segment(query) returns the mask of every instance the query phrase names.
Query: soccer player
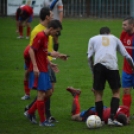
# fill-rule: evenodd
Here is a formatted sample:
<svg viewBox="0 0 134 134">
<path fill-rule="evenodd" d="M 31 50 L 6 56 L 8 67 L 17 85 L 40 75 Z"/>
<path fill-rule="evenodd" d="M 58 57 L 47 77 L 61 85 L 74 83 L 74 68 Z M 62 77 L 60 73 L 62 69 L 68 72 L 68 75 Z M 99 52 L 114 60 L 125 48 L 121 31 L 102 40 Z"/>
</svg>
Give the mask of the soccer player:
<svg viewBox="0 0 134 134">
<path fill-rule="evenodd" d="M 26 26 L 27 28 L 27 32 L 26 39 L 29 39 L 30 34 L 31 30 L 31 28 L 30 24 L 32 21 L 33 14 L 33 10 L 32 7 L 31 7 L 28 5 L 23 5 L 19 7 L 16 12 L 16 24 L 19 30 L 19 37 L 16 37 L 20 39 L 24 38 L 23 33 L 23 26 Z"/>
<path fill-rule="evenodd" d="M 30 41 L 29 45 L 25 48 L 24 53 L 24 55 L 25 63 L 27 67 L 25 67 L 25 71 L 24 84 L 25 95 L 22 97 L 21 98 L 22 100 L 26 100 L 30 98 L 30 90 L 28 86 L 28 82 L 29 72 L 27 68 L 29 65 L 30 59 L 29 54 L 28 52 L 30 47 L 28 46 L 31 46 L 33 42 L 33 40 L 38 32 L 43 31 L 45 29 L 52 18 L 53 15 L 49 8 L 42 8 L 40 11 L 39 18 L 40 16 L 40 23 L 36 26 L 34 28 L 31 33 L 30 40 Z M 50 35 L 49 37 L 48 50 L 49 52 L 53 51 L 52 45 L 53 43 L 52 37 Z M 49 60 L 53 59 L 49 56 L 49 58 L 48 56 Z"/>
<path fill-rule="evenodd" d="M 125 105 L 130 108 L 131 106 L 132 101 L 131 92 L 131 88 L 134 88 L 134 78 L 133 69 L 132 71 L 131 67 L 127 61 L 125 57 L 124 60 L 122 75 L 122 82 L 123 94 L 122 101 L 123 105 Z M 126 49 L 126 51 L 130 54 L 133 59 L 134 59 L 134 54 L 133 56 L 134 52 L 134 19 L 132 17 L 128 17 L 124 19 L 122 23 L 123 30 L 120 36 L 120 39 Z"/>
<path fill-rule="evenodd" d="M 30 58 L 29 56 L 29 52 L 28 54 L 31 44 L 32 46 L 33 40 L 37 34 L 39 32 L 44 30 L 45 29 L 52 18 L 53 14 L 52 13 L 48 7 L 45 7 L 40 10 L 39 18 L 40 16 L 40 23 L 32 30 L 30 40 L 30 45 L 27 46 L 24 52 L 24 57 L 26 66 L 29 67 Z M 29 71 L 26 67 L 25 74 L 24 83 L 25 95 L 22 97 L 21 98 L 22 100 L 26 100 L 30 98 L 30 90 L 28 86 L 28 79 L 29 75 Z M 51 115 L 50 106 L 51 102 L 49 97 L 46 102 L 45 108 L 46 118 L 50 121 L 56 121 L 56 119 Z M 50 66 L 49 69 L 50 80 L 52 84 L 52 88 L 54 92 L 54 84 L 56 83 L 56 79 L 54 71 L 53 71 Z M 53 43 L 52 37 L 50 36 L 49 35 L 48 47 L 48 51 L 51 52 L 53 51 L 52 45 Z M 36 101 L 37 98 L 35 98 L 33 102 L 24 109 L 28 110 L 33 104 L 35 100 Z M 48 56 L 48 58 L 51 62 L 52 58 L 52 57 Z M 57 57 L 62 59 L 62 55 L 60 56 Z M 35 85 L 34 88 L 36 88 Z M 64 61 L 64 58 L 63 59 Z"/>
<path fill-rule="evenodd" d="M 56 19 L 60 21 L 61 23 L 63 19 L 63 4 L 62 0 L 44 0 L 44 5 L 45 7 L 49 7 L 50 9 L 53 13 L 53 19 Z M 58 51 L 59 47 L 58 37 L 54 37 L 53 39 L 54 43 L 53 48 L 55 51 Z M 59 34 L 60 36 L 60 33 Z"/>
<path fill-rule="evenodd" d="M 30 73 L 29 81 L 30 85 L 30 88 L 32 88 L 34 83 L 34 81 L 37 77 L 38 81 L 37 88 L 37 99 L 29 110 L 25 112 L 25 116 L 30 119 L 30 118 L 34 113 L 37 108 L 40 119 L 40 121 L 39 125 L 42 126 L 53 126 L 55 125 L 47 121 L 45 115 L 45 110 L 44 106 L 46 102 L 47 98 L 49 98 L 52 94 L 52 87 L 48 70 L 48 64 L 52 65 L 51 64 L 47 58 L 48 53 L 51 57 L 51 53 L 47 51 L 49 50 L 47 49 L 48 45 L 48 39 L 49 35 L 54 36 L 59 32 L 62 30 L 62 26 L 59 20 L 52 20 L 48 25 L 46 29 L 42 32 L 39 32 L 34 39 L 31 47 L 30 48 L 29 52 L 31 60 L 30 69 L 29 67 Z"/>
<path fill-rule="evenodd" d="M 97 115 L 96 108 L 94 106 L 89 108 L 89 109 L 81 111 L 80 110 L 79 95 L 80 97 L 81 91 L 81 90 L 76 89 L 72 87 L 68 87 L 66 90 L 71 93 L 71 94 L 73 97 L 72 109 L 71 114 L 72 114 L 71 119 L 74 121 L 86 121 L 87 118 L 91 115 Z M 119 108 L 117 110 L 115 117 L 115 119 L 124 125 L 127 125 L 130 121 L 130 111 L 128 107 L 124 106 L 119 106 Z M 106 124 L 108 121 L 108 119 L 110 115 L 110 110 L 111 112 L 110 108 L 104 106 L 103 109 L 103 119 Z"/>
<path fill-rule="evenodd" d="M 103 95 L 103 91 L 105 87 L 106 81 L 108 81 L 108 83 L 112 91 L 113 96 L 112 96 L 110 105 L 111 111 L 110 116 L 108 120 L 108 125 L 117 125 L 121 126 L 122 124 L 116 121 L 115 118 L 116 113 L 119 106 L 120 96 L 120 88 L 121 86 L 120 81 L 120 77 L 118 67 L 116 51 L 120 52 L 123 57 L 125 57 L 131 66 L 132 69 L 134 69 L 134 64 L 132 59 L 130 55 L 129 55 L 119 39 L 113 35 L 110 34 L 110 29 L 107 27 L 102 27 L 100 30 L 100 35 L 95 36 L 91 38 L 90 39 L 88 45 L 88 62 L 92 72 L 93 76 L 93 86 L 95 98 L 95 104 L 98 115 L 101 119 L 103 122 L 103 103 L 102 99 Z M 94 56 L 94 61 L 93 59 Z"/>
<path fill-rule="evenodd" d="M 51 8 L 50 9 L 53 13 L 54 14 L 53 19 L 61 20 L 59 21 L 62 22 L 63 18 L 63 4 L 62 0 L 44 0 L 44 6 Z"/>
</svg>

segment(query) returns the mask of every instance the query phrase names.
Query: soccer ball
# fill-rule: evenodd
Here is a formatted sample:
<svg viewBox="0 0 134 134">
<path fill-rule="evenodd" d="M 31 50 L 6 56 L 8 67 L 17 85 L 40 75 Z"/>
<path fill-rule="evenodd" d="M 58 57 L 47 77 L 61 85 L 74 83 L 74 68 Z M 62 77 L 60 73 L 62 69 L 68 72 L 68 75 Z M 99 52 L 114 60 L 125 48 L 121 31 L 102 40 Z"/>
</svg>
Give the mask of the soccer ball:
<svg viewBox="0 0 134 134">
<path fill-rule="evenodd" d="M 102 126 L 101 120 L 99 116 L 95 115 L 91 115 L 87 118 L 86 123 L 87 127 L 90 128 L 98 128 Z"/>
</svg>

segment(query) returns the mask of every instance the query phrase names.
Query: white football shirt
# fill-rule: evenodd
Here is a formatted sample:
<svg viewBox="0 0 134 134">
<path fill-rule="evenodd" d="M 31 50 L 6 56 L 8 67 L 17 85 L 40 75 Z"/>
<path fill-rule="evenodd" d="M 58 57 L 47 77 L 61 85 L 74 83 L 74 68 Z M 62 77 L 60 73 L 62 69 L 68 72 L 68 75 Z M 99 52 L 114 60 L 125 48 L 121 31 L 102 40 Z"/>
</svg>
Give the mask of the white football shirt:
<svg viewBox="0 0 134 134">
<path fill-rule="evenodd" d="M 88 59 L 90 59 L 93 55 L 94 57 L 94 65 L 98 63 L 100 63 L 107 67 L 108 69 L 113 70 L 118 70 L 118 61 L 116 53 L 117 51 L 121 53 L 120 54 L 124 57 L 126 57 L 132 60 L 132 59 L 128 53 L 127 52 L 125 48 L 122 44 L 120 40 L 116 37 L 114 35 L 108 34 L 110 35 L 106 35 L 102 34 L 104 35 L 98 35 L 91 38 L 90 39 L 88 45 Z"/>
<path fill-rule="evenodd" d="M 60 20 L 59 16 L 59 12 L 63 11 L 63 5 L 62 0 L 58 0 L 58 1 L 52 11 L 53 13 L 53 19 L 55 19 Z M 50 7 L 51 4 L 53 0 L 44 0 L 44 6 L 49 7 Z"/>
</svg>

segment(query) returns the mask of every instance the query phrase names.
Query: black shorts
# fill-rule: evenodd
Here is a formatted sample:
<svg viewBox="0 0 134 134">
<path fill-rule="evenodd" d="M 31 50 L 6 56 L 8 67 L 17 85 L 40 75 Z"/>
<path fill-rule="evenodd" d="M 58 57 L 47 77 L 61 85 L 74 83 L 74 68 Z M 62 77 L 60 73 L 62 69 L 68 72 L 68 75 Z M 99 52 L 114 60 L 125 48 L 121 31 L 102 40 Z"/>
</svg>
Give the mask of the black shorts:
<svg viewBox="0 0 134 134">
<path fill-rule="evenodd" d="M 52 67 L 48 66 L 48 70 L 50 78 L 51 83 L 56 83 L 56 79 L 55 72 L 50 68 Z"/>
<path fill-rule="evenodd" d="M 109 85 L 112 90 L 116 90 L 120 88 L 121 87 L 120 76 L 119 71 L 117 70 L 110 70 L 108 69 L 103 65 L 99 63 L 95 65 L 94 68 L 93 73 L 94 71 L 94 79 L 93 86 L 94 90 L 103 90 L 105 87 L 106 81 L 107 81 Z"/>
</svg>

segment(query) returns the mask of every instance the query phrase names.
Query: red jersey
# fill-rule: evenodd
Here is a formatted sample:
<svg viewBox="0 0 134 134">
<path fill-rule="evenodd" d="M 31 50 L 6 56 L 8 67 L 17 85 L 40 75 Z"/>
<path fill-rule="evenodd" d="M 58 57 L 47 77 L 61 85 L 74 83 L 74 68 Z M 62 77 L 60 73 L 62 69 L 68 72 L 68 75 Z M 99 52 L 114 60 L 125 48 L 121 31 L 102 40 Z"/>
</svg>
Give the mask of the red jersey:
<svg viewBox="0 0 134 134">
<path fill-rule="evenodd" d="M 29 16 L 29 18 L 32 14 L 33 16 L 33 11 L 32 7 L 31 7 L 27 5 L 22 5 L 24 6 L 20 6 L 21 9 L 26 12 Z"/>
<path fill-rule="evenodd" d="M 43 32 L 39 32 L 34 39 L 31 47 L 32 47 L 35 53 L 35 56 L 38 68 L 40 72 L 48 72 L 48 63 L 47 54 L 48 40 L 48 36 Z M 30 71 L 33 71 L 33 67 L 31 63 L 30 67 Z"/>
<path fill-rule="evenodd" d="M 115 118 L 116 120 L 117 115 L 121 114 L 125 114 L 127 118 L 128 117 L 130 116 L 130 111 L 128 107 L 124 106 L 119 106 L 119 107 L 116 113 Z M 105 108 L 103 111 L 103 120 L 107 123 L 109 116 L 110 118 L 110 113 L 111 109 L 109 108 Z"/>
<path fill-rule="evenodd" d="M 95 107 L 92 107 L 87 110 L 83 112 L 82 112 L 80 116 L 81 116 L 83 121 L 84 121 L 91 115 L 97 115 L 97 113 Z M 116 120 L 117 115 L 121 114 L 125 114 L 127 118 L 128 117 L 130 116 L 130 111 L 128 107 L 124 106 L 119 106 L 119 107 L 116 113 L 115 118 Z M 107 123 L 109 116 L 110 118 L 111 109 L 104 106 L 103 111 L 103 119 L 105 122 L 106 123 Z"/>
<path fill-rule="evenodd" d="M 123 31 L 121 34 L 120 39 L 123 44 L 125 47 L 127 51 L 134 60 L 134 33 L 132 34 L 128 34 L 127 32 Z M 124 71 L 129 74 L 132 74 L 133 70 L 132 72 L 132 69 L 130 65 L 124 57 L 124 61 L 123 70 Z"/>
</svg>

